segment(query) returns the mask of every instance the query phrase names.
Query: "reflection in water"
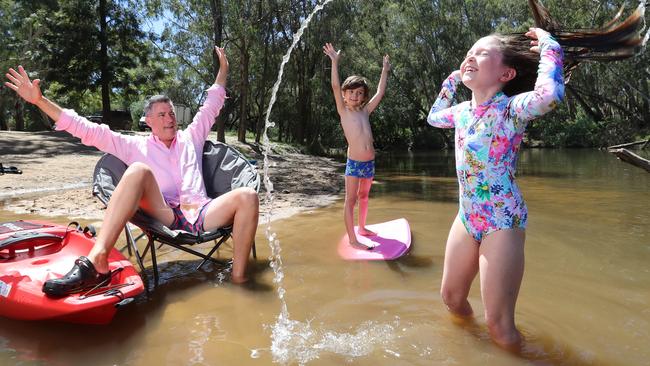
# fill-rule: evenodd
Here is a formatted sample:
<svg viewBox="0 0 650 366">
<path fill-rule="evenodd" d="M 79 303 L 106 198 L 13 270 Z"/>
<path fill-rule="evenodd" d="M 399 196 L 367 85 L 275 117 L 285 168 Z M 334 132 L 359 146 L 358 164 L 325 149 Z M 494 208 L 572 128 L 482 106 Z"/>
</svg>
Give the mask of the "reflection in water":
<svg viewBox="0 0 650 366">
<path fill-rule="evenodd" d="M 648 365 L 650 333 L 650 271 L 647 265 L 650 255 L 649 174 L 598 150 L 525 150 L 521 156 L 518 181 L 531 212 L 526 245 L 526 268 L 515 319 L 527 342 L 520 356 L 509 355 L 491 344 L 485 325 L 479 287 L 471 290 L 469 300 L 477 313 L 474 323 L 457 324 L 447 312 L 438 294 L 447 233 L 457 209 L 457 185 L 448 152 L 378 157 L 377 182 L 371 192 L 369 223 L 404 217 L 411 223 L 413 241 L 411 253 L 394 262 L 350 262 L 339 259 L 335 246 L 343 235 L 342 200 L 333 206 L 274 223 L 278 238 L 282 238 L 285 298 L 292 318 L 305 320 L 293 322 L 296 338 L 285 338 L 288 364 L 331 365 L 347 364 L 362 365 Z M 146 297 L 120 310 L 109 327 L 93 327 L 56 323 L 30 323 L 0 319 L 0 365 L 147 365 L 269 365 L 275 361 L 271 341 L 280 306 L 273 275 L 264 259 L 252 265 L 255 282 L 247 288 L 220 281 L 221 266 L 209 264 L 204 272 L 194 272 L 194 262 L 176 251 L 164 255 L 163 284 Z M 258 245 L 258 258 L 268 258 L 269 247 Z M 0 221 L 16 218 L 12 214 L 0 211 Z M 221 257 L 229 259 L 231 249 L 226 246 Z M 266 240 L 261 232 L 256 243 Z M 69 220 L 57 219 L 63 225 Z"/>
</svg>

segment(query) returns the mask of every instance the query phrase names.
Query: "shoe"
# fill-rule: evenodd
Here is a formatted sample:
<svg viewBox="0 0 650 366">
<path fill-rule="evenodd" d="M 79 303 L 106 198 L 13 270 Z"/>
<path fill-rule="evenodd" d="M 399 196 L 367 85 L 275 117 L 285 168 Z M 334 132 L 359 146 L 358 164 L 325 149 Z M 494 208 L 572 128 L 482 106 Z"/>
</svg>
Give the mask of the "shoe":
<svg viewBox="0 0 650 366">
<path fill-rule="evenodd" d="M 53 297 L 61 297 L 87 290 L 100 285 L 105 285 L 109 283 L 111 277 L 110 272 L 104 274 L 98 273 L 90 260 L 86 256 L 81 256 L 76 261 L 72 269 L 62 278 L 48 280 L 43 285 L 42 291 L 47 295 Z"/>
</svg>

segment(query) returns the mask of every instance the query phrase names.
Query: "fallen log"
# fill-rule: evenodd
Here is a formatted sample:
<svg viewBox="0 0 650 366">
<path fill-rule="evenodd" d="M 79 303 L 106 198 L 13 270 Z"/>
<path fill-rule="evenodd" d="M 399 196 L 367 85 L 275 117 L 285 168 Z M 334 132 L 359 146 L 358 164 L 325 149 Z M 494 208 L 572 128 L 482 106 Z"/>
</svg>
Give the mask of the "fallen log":
<svg viewBox="0 0 650 366">
<path fill-rule="evenodd" d="M 609 149 L 609 152 L 614 154 L 621 160 L 632 165 L 639 167 L 646 170 L 648 172 L 650 172 L 650 161 L 638 155 L 637 155 L 626 149 L 621 148 L 619 149 Z"/>
<path fill-rule="evenodd" d="M 645 149 L 645 148 L 648 144 L 650 141 L 650 139 L 646 140 L 642 140 L 634 142 L 617 145 L 611 146 L 608 147 L 608 150 L 615 149 L 624 148 L 639 145 L 643 144 L 643 147 L 642 145 L 641 149 Z"/>
</svg>

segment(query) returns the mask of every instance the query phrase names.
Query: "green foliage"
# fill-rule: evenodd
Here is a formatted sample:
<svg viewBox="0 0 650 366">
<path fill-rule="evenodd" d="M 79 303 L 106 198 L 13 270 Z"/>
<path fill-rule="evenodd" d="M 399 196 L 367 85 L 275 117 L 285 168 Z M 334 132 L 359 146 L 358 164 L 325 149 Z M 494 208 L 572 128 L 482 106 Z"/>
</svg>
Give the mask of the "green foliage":
<svg viewBox="0 0 650 366">
<path fill-rule="evenodd" d="M 145 100 L 139 100 L 141 101 L 136 101 L 132 103 L 129 107 L 129 109 L 131 116 L 132 122 L 131 129 L 136 131 L 139 130 L 139 121 L 140 119 L 143 115 L 144 108 L 144 104 Z"/>
<path fill-rule="evenodd" d="M 453 131 L 428 127 L 426 117 L 444 79 L 457 68 L 474 41 L 491 33 L 521 31 L 534 24 L 526 2 L 518 0 L 404 0 L 334 0 L 316 15 L 298 43 L 286 68 L 270 118 L 276 125 L 268 132 L 273 139 L 307 147 L 313 151 L 345 149 L 346 145 L 330 86 L 330 61 L 322 52 L 323 43 L 330 42 L 343 52 L 339 71 L 342 79 L 354 73 L 369 78 L 373 93 L 380 75 L 382 55 L 390 54 L 393 67 L 384 100 L 370 118 L 376 145 L 379 149 L 420 149 L 449 148 L 453 143 Z M 218 69 L 213 50 L 215 43 L 225 46 L 230 62 L 227 102 L 220 116 L 229 131 L 239 130 L 239 136 L 259 141 L 270 98 L 282 58 L 301 24 L 321 0 L 250 1 L 212 0 L 107 0 L 110 89 L 112 109 L 130 110 L 136 127 L 142 100 L 154 94 L 164 94 L 196 111 L 205 97 L 205 89 L 213 83 Z M 0 0 L 0 36 L 6 46 L 0 47 L 0 66 L 5 69 L 21 64 L 42 80 L 46 95 L 65 107 L 78 109 L 81 114 L 96 114 L 102 109 L 97 1 L 86 0 L 57 0 L 16 1 Z M 547 146 L 604 146 L 650 135 L 650 56 L 646 52 L 632 59 L 608 64 L 599 63 L 583 64 L 573 73 L 566 100 L 557 110 L 530 124 L 526 141 Z M 569 28 L 597 27 L 612 18 L 624 0 L 577 0 L 573 1 L 548 0 L 544 3 L 557 21 Z M 14 123 L 18 115 L 15 96 L 3 88 L 0 92 L 0 126 Z M 44 126 L 41 115 L 25 105 L 26 128 Z M 464 88 L 458 98 L 465 101 L 471 95 Z"/>
</svg>

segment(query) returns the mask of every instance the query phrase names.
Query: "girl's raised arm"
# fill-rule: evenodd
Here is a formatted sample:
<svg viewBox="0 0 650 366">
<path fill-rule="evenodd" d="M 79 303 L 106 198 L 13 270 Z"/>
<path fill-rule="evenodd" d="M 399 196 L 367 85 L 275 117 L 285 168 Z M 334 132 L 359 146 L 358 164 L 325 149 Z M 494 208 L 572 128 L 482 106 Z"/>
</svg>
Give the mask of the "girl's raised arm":
<svg viewBox="0 0 650 366">
<path fill-rule="evenodd" d="M 548 32 L 538 28 L 532 28 L 526 35 L 532 38 L 531 45 L 533 46 L 530 50 L 539 51 L 540 55 L 540 60 L 538 70 L 538 74 L 533 91 L 523 93 L 515 95 L 510 103 L 509 113 L 515 122 L 515 129 L 522 132 L 526 127 L 526 122 L 543 115 L 555 108 L 564 98 L 563 54 L 562 49 L 558 42 L 554 40 Z"/>
<path fill-rule="evenodd" d="M 455 96 L 458 84 L 461 82 L 461 75 L 459 70 L 455 70 L 442 84 L 442 88 L 427 117 L 427 122 L 434 127 L 445 128 L 455 128 L 455 122 L 453 110 L 451 107 Z"/>
</svg>

